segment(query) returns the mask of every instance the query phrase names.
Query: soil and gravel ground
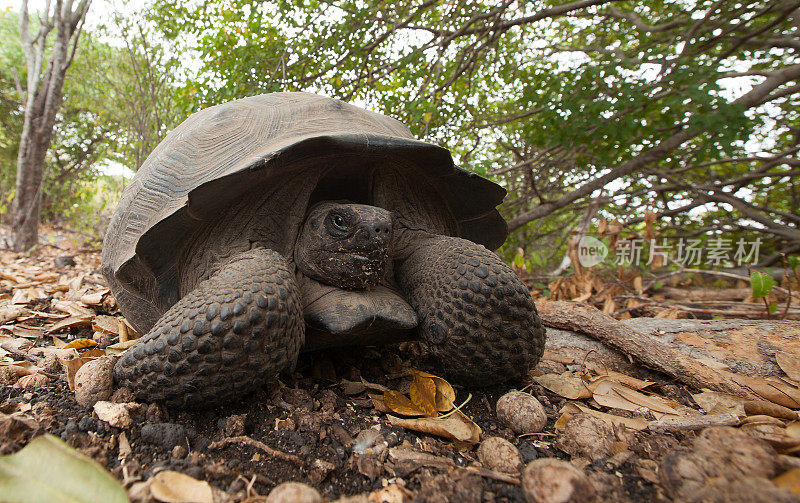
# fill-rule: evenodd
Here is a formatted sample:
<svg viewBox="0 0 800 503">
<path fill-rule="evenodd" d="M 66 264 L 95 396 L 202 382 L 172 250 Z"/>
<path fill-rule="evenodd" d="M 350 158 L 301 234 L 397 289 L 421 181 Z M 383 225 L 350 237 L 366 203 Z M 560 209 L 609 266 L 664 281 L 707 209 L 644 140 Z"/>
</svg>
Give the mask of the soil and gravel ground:
<svg viewBox="0 0 800 503">
<path fill-rule="evenodd" d="M 380 386 L 408 393 L 410 367 L 437 374 L 421 343 L 346 349 L 303 354 L 295 372 L 236 402 L 208 410 L 186 411 L 170 410 L 151 403 L 132 408 L 133 424 L 124 428 L 113 427 L 99 419 L 91 406 L 80 406 L 69 388 L 63 363 L 40 355 L 35 349 L 52 347 L 56 339 L 66 343 L 81 338 L 98 340 L 100 349 L 117 342 L 118 335 L 99 332 L 90 325 L 68 328 L 51 336 L 42 332 L 64 313 L 56 308 L 58 301 L 81 302 L 97 315 L 120 316 L 106 294 L 96 297 L 105 288 L 98 270 L 100 253 L 61 243 L 25 255 L 0 251 L 3 275 L 0 291 L 5 306 L 22 307 L 26 313 L 5 322 L 0 342 L 24 341 L 4 356 L 6 362 L 34 359 L 46 378 L 22 382 L 14 372 L 0 372 L 0 455 L 16 453 L 41 433 L 51 433 L 99 462 L 127 488 L 164 470 L 173 470 L 212 484 L 217 501 L 257 501 L 279 484 L 291 480 L 314 486 L 328 500 L 360 494 L 364 501 L 439 501 L 444 502 L 525 501 L 524 478 L 520 472 L 503 474 L 480 467 L 476 444 L 460 443 L 392 425 L 370 396 Z M 513 443 L 525 464 L 548 457 L 567 461 L 587 475 L 599 501 L 669 501 L 685 497 L 708 485 L 703 477 L 723 481 L 705 501 L 720 501 L 721 487 L 758 471 L 759 484 L 793 467 L 790 456 L 779 456 L 769 444 L 755 439 L 771 460 L 763 470 L 751 467 L 746 445 L 729 478 L 725 466 L 732 463 L 731 445 L 720 445 L 718 454 L 727 460 L 715 468 L 703 465 L 676 478 L 668 477 L 681 462 L 677 457 L 700 451 L 702 440 L 697 432 L 660 433 L 627 429 L 582 413 L 556 428 L 563 406 L 570 401 L 531 381 L 516 384 L 540 401 L 548 418 L 543 432 L 519 435 L 499 420 L 495 409 L 498 399 L 512 388 L 506 385 L 484 390 L 456 386 L 458 404 L 471 395 L 462 411 L 482 429 L 481 440 L 498 436 Z M 647 391 L 688 408 L 698 408 L 688 390 L 663 376 L 644 370 L 636 377 L 654 382 Z M 538 373 L 559 374 L 581 368 L 544 360 Z M 590 400 L 581 402 L 621 416 L 655 419 L 651 411 L 611 411 Z M 774 501 L 773 489 L 792 502 L 793 494 L 769 482 L 769 490 L 752 493 Z M 729 444 L 741 444 L 739 430 L 723 429 Z M 55 258 L 69 253 L 77 264 L 56 266 Z M 118 391 L 110 401 L 130 402 L 133 398 Z M 696 491 L 687 490 L 682 480 L 694 479 Z M 292 456 L 278 456 L 270 448 Z"/>
</svg>

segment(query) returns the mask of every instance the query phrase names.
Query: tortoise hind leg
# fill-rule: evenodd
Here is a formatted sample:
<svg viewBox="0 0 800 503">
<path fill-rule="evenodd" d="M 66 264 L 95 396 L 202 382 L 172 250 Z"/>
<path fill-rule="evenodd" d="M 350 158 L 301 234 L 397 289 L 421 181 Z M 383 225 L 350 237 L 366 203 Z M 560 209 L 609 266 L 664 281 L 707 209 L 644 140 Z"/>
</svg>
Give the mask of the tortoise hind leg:
<svg viewBox="0 0 800 503">
<path fill-rule="evenodd" d="M 180 407 L 210 407 L 253 390 L 281 371 L 294 366 L 306 335 L 299 294 L 293 274 L 282 256 L 271 250 L 255 249 L 240 254 L 170 308 L 146 334 L 119 359 L 114 368 L 114 376 L 118 385 L 131 389 L 137 397 L 146 401 L 157 401 Z"/>
<path fill-rule="evenodd" d="M 522 379 L 538 362 L 544 350 L 545 334 L 529 291 L 518 277 L 498 256 L 482 246 L 464 239 L 444 236 L 437 236 L 422 240 L 409 257 L 399 266 L 398 279 L 420 319 L 420 332 L 431 351 L 442 363 L 442 371 L 463 383 L 482 386 Z"/>
</svg>

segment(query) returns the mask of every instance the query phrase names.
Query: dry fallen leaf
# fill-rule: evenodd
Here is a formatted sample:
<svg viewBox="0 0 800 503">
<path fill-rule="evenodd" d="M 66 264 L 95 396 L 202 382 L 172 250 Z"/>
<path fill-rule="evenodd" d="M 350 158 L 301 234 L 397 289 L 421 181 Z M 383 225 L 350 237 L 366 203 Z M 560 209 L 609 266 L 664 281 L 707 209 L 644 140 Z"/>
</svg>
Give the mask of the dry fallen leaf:
<svg viewBox="0 0 800 503">
<path fill-rule="evenodd" d="M 779 452 L 784 452 L 795 448 L 800 447 L 800 440 L 787 435 L 785 427 L 768 420 L 763 420 L 742 424 L 739 428 L 755 438 L 762 439 L 770 444 Z"/>
<path fill-rule="evenodd" d="M 8 305 L 0 307 L 0 324 L 15 320 L 27 311 L 21 306 Z"/>
<path fill-rule="evenodd" d="M 435 417 L 439 416 L 436 405 L 436 385 L 433 379 L 423 376 L 418 373 L 414 373 L 413 381 L 409 389 L 409 394 L 411 402 L 421 410 L 428 416 Z"/>
<path fill-rule="evenodd" d="M 626 387 L 623 385 L 610 381 L 602 381 L 596 388 L 593 395 L 594 400 L 599 404 L 605 407 L 614 408 L 636 412 L 642 409 L 646 409 L 652 412 L 658 419 L 666 415 L 671 415 L 676 416 L 680 413 L 670 405 L 666 399 L 652 395 L 648 396 Z"/>
<path fill-rule="evenodd" d="M 75 389 L 75 375 L 79 368 L 86 363 L 93 360 L 95 358 L 85 357 L 81 357 L 68 360 L 63 364 L 66 368 L 69 388 L 73 392 Z"/>
<path fill-rule="evenodd" d="M 74 301 L 63 300 L 53 301 L 52 303 L 52 307 L 57 310 L 61 311 L 76 317 L 85 317 L 92 318 L 95 316 L 95 312 Z"/>
<path fill-rule="evenodd" d="M 758 415 L 765 415 L 777 418 L 792 420 L 796 420 L 800 419 L 797 412 L 777 404 L 763 400 L 752 400 L 744 403 L 744 409 L 747 414 L 751 416 Z"/>
<path fill-rule="evenodd" d="M 598 376 L 590 378 L 589 381 L 593 383 L 604 380 L 612 380 L 624 384 L 630 388 L 637 390 L 640 390 L 648 387 L 654 384 L 654 382 L 646 381 L 618 372 L 612 370 L 595 368 L 594 371 L 598 373 Z M 590 386 L 591 390 L 595 387 Z"/>
<path fill-rule="evenodd" d="M 0 366 L 4 366 L 12 369 L 15 374 L 20 377 L 37 373 L 40 369 L 30 361 L 0 361 Z"/>
<path fill-rule="evenodd" d="M 602 412 L 592 409 L 582 404 L 570 402 L 565 405 L 560 411 L 562 415 L 556 423 L 556 429 L 562 432 L 567 420 L 573 415 L 581 412 L 589 414 L 609 424 L 620 426 L 621 425 L 634 430 L 640 431 L 647 428 L 647 421 L 642 418 L 632 418 L 624 417 Z"/>
<path fill-rule="evenodd" d="M 116 318 L 119 324 L 119 342 L 126 342 L 130 340 L 134 340 L 140 338 L 140 334 L 134 329 L 128 323 L 124 318 Z"/>
<path fill-rule="evenodd" d="M 776 351 L 775 356 L 778 364 L 788 377 L 796 381 L 800 381 L 800 359 L 797 355 L 781 351 Z"/>
<path fill-rule="evenodd" d="M 124 342 L 120 342 L 106 347 L 106 354 L 112 356 L 117 356 L 122 354 L 136 343 L 136 339 L 132 339 Z"/>
<path fill-rule="evenodd" d="M 53 333 L 64 329 L 76 327 L 91 326 L 92 317 L 86 316 L 71 316 L 55 323 L 44 331 L 47 333 Z"/>
<path fill-rule="evenodd" d="M 39 339 L 44 335 L 44 331 L 40 328 L 36 327 L 30 327 L 23 325 L 14 325 L 11 329 L 12 333 L 17 337 L 21 337 L 31 339 Z"/>
<path fill-rule="evenodd" d="M 445 412 L 450 410 L 454 407 L 454 403 L 456 398 L 456 394 L 451 384 L 441 377 L 418 370 L 411 370 L 415 375 L 419 375 L 433 380 L 436 388 L 436 407 L 439 412 Z"/>
<path fill-rule="evenodd" d="M 92 329 L 96 332 L 101 332 L 107 334 L 116 335 L 120 335 L 120 321 L 116 317 L 104 315 L 97 315 L 92 322 Z"/>
<path fill-rule="evenodd" d="M 425 411 L 422 410 L 403 394 L 396 391 L 391 390 L 384 392 L 383 399 L 384 404 L 395 413 L 405 416 L 423 416 L 427 415 Z"/>
<path fill-rule="evenodd" d="M 769 401 L 789 408 L 796 409 L 800 408 L 800 389 L 791 386 L 782 382 L 770 381 L 757 377 L 730 373 L 726 376 L 738 384 L 747 388 Z"/>
<path fill-rule="evenodd" d="M 91 339 L 81 338 L 73 341 L 62 347 L 66 349 L 72 348 L 77 349 L 83 349 L 93 347 L 95 347 L 99 344 Z"/>
<path fill-rule="evenodd" d="M 800 496 L 800 468 L 793 468 L 774 478 L 771 481 L 780 487 L 787 489 L 797 496 Z"/>
<path fill-rule="evenodd" d="M 701 408 L 705 410 L 707 414 L 713 415 L 731 413 L 741 417 L 746 415 L 744 405 L 747 400 L 741 397 L 725 393 L 708 390 L 703 390 L 703 392 L 692 395 L 693 399 Z"/>
<path fill-rule="evenodd" d="M 88 293 L 84 295 L 80 298 L 81 303 L 88 305 L 99 305 L 103 302 L 104 297 L 110 293 L 110 289 L 104 289 L 97 292 L 92 293 Z"/>
<path fill-rule="evenodd" d="M 118 441 L 118 459 L 123 460 L 132 454 L 132 449 L 129 441 L 124 430 L 119 434 Z"/>
<path fill-rule="evenodd" d="M 159 501 L 166 503 L 213 503 L 213 492 L 211 487 L 207 482 L 197 480 L 187 475 L 177 472 L 169 470 L 164 470 L 153 476 L 150 480 L 150 490 L 153 497 Z"/>
<path fill-rule="evenodd" d="M 589 388 L 584 380 L 569 372 L 561 374 L 546 374 L 538 377 L 534 377 L 534 381 L 551 391 L 565 398 L 575 400 L 591 398 L 593 393 Z"/>
<path fill-rule="evenodd" d="M 394 425 L 421 432 L 439 436 L 453 440 L 464 442 L 475 443 L 479 442 L 481 431 L 480 427 L 469 419 L 469 418 L 458 410 L 445 417 L 439 418 L 423 417 L 425 418 L 402 418 L 390 415 L 386 417 L 390 423 Z"/>
</svg>

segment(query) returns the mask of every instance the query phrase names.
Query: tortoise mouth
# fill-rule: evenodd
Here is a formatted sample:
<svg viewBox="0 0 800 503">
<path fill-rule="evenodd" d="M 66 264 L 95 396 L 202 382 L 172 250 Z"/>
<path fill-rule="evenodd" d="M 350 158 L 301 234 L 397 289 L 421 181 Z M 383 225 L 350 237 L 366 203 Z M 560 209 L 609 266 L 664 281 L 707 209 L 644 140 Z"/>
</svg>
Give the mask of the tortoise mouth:
<svg viewBox="0 0 800 503">
<path fill-rule="evenodd" d="M 376 286 L 382 279 L 388 260 L 388 250 L 384 247 L 367 252 L 363 251 L 338 252 L 329 258 L 330 263 L 337 263 L 336 267 L 329 269 L 337 272 L 331 278 L 324 278 L 324 282 L 347 289 L 366 289 Z"/>
</svg>

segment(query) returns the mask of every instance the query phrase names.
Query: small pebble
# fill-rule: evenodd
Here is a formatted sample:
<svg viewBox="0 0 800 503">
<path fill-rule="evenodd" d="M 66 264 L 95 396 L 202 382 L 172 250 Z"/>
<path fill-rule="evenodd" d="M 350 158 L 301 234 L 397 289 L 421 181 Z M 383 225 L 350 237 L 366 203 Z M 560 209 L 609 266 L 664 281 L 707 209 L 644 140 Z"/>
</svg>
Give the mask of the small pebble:
<svg viewBox="0 0 800 503">
<path fill-rule="evenodd" d="M 365 429 L 358 433 L 353 444 L 353 453 L 362 453 L 366 452 L 383 439 L 378 430 L 373 429 Z"/>
<path fill-rule="evenodd" d="M 477 451 L 478 458 L 483 466 L 488 469 L 507 473 L 519 473 L 522 468 L 522 458 L 516 447 L 509 441 L 500 437 L 489 437 L 481 443 Z"/>
<path fill-rule="evenodd" d="M 556 446 L 574 457 L 583 457 L 594 461 L 609 457 L 613 454 L 613 446 L 616 439 L 614 432 L 610 426 L 601 420 L 585 413 L 578 413 L 568 420 L 563 431 L 556 441 Z"/>
<path fill-rule="evenodd" d="M 584 473 L 567 462 L 551 458 L 546 458 L 534 461 L 528 464 L 524 470 L 522 478 L 522 485 L 526 503 L 587 503 L 594 502 L 596 498 L 596 490 Z"/>
<path fill-rule="evenodd" d="M 77 370 L 75 377 L 75 397 L 77 402 L 84 407 L 92 406 L 98 401 L 110 399 L 113 389 L 113 369 L 115 361 L 113 357 L 101 357 L 86 363 Z"/>
<path fill-rule="evenodd" d="M 501 423 L 507 426 L 518 435 L 541 432 L 545 428 L 547 421 L 547 417 L 544 408 L 536 398 L 526 393 L 517 391 L 513 391 L 504 395 L 498 400 L 496 408 L 497 416 Z"/>
<path fill-rule="evenodd" d="M 524 463 L 528 463 L 539 458 L 539 453 L 537 449 L 532 444 L 528 442 L 522 441 L 518 447 L 519 452 L 522 456 Z"/>
<path fill-rule="evenodd" d="M 106 401 L 99 401 L 94 404 L 93 409 L 98 418 L 107 423 L 111 426 L 119 428 L 128 428 L 132 423 L 131 408 L 138 406 L 132 403 L 117 403 Z"/>
<path fill-rule="evenodd" d="M 266 498 L 266 503 L 322 503 L 323 499 L 318 491 L 312 487 L 302 483 L 296 482 L 284 482 L 273 489 Z"/>
<path fill-rule="evenodd" d="M 72 267 L 77 266 L 73 256 L 65 255 L 63 256 L 59 256 L 54 259 L 54 263 L 55 267 L 59 268 Z"/>
<path fill-rule="evenodd" d="M 237 415 L 232 415 L 228 417 L 226 423 L 225 428 L 225 432 L 229 437 L 240 436 L 245 435 L 245 428 L 246 414 L 239 414 Z"/>
<path fill-rule="evenodd" d="M 183 446 L 181 445 L 177 445 L 172 449 L 171 453 L 171 457 L 175 459 L 182 459 L 186 457 L 188 453 L 187 449 Z"/>
</svg>

